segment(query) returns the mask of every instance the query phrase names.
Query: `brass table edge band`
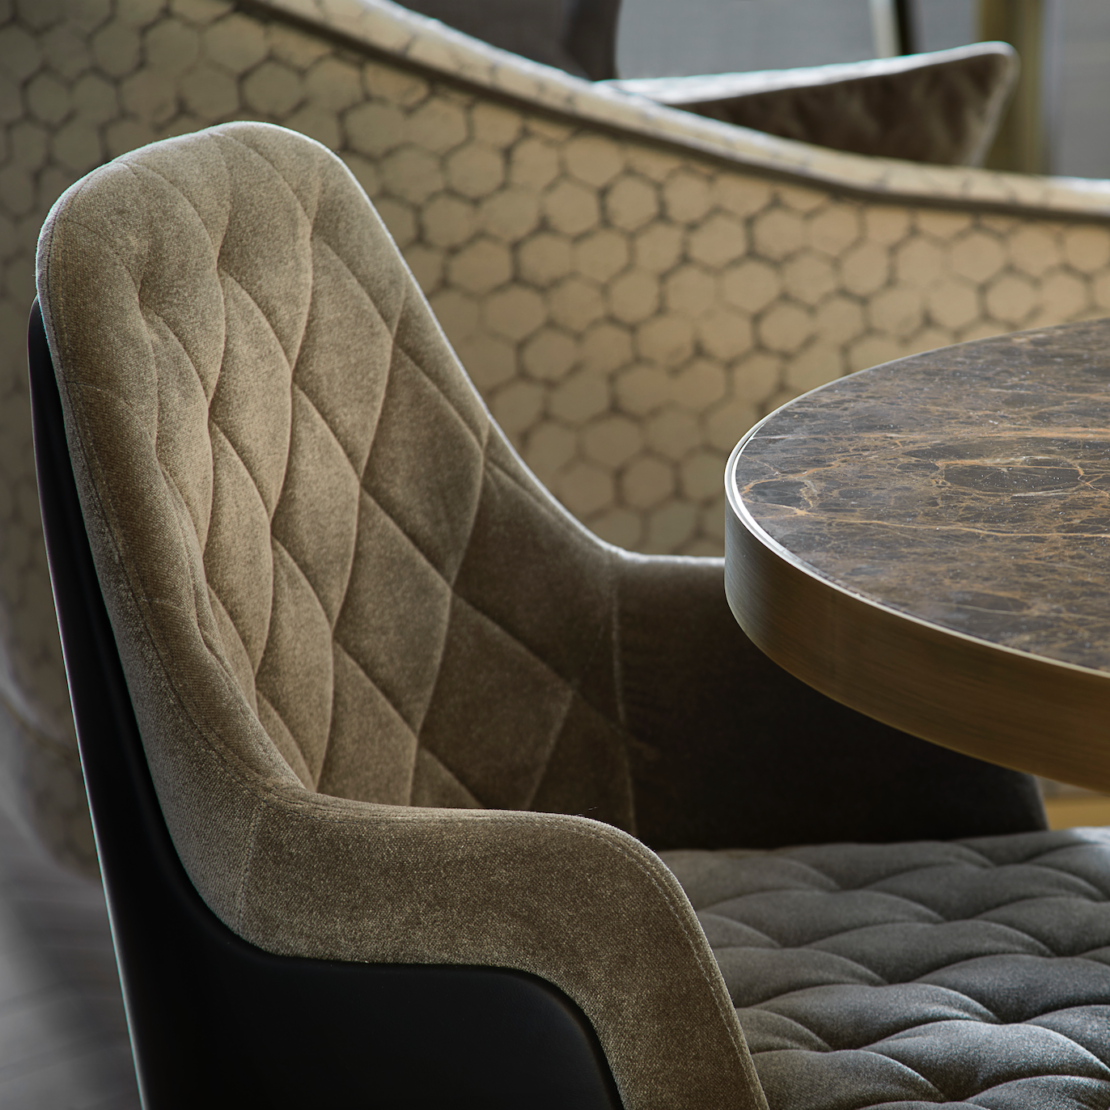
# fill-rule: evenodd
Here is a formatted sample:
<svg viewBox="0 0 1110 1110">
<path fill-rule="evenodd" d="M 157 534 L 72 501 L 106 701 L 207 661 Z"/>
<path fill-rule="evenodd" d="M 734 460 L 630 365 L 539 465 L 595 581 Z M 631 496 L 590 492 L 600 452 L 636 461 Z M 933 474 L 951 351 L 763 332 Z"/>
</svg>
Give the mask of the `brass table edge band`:
<svg viewBox="0 0 1110 1110">
<path fill-rule="evenodd" d="M 830 697 L 873 718 L 927 740 L 994 763 L 1099 790 L 1110 791 L 1110 745 L 1105 742 L 1110 714 L 1110 675 L 989 643 L 912 617 L 856 595 L 817 574 L 761 530 L 744 509 L 736 492 L 734 474 L 738 456 L 758 425 L 736 446 L 725 472 L 727 502 L 725 584 L 729 604 L 742 629 L 761 650 L 791 674 Z"/>
</svg>

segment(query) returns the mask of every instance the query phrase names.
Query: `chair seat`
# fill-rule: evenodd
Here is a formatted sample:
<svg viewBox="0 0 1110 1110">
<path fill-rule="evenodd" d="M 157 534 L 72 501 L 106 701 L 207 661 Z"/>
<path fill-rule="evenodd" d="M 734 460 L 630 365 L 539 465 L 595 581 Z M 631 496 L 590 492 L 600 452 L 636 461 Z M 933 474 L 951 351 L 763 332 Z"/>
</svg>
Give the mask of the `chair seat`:
<svg viewBox="0 0 1110 1110">
<path fill-rule="evenodd" d="M 662 855 L 692 900 L 722 971 L 772 1110 L 860 1110 L 865 1107 L 893 1110 L 945 1103 L 998 1109 L 1106 1107 L 1110 1096 L 1110 830 L 1084 829 L 958 841 L 881 845 L 826 845 L 765 852 L 669 852 Z"/>
</svg>

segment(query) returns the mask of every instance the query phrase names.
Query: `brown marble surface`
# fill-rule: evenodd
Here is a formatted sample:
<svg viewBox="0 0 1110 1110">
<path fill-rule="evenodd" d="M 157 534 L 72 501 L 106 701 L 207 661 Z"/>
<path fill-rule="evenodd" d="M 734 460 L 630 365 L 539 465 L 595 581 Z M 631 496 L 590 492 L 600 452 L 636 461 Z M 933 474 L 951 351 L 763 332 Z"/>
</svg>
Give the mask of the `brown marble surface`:
<svg viewBox="0 0 1110 1110">
<path fill-rule="evenodd" d="M 979 341 L 914 357 L 841 379 L 779 409 L 747 442 L 734 469 L 737 492 L 757 523 L 815 573 L 869 599 L 943 627 L 1000 645 L 1110 673 L 1110 319 Z"/>
</svg>

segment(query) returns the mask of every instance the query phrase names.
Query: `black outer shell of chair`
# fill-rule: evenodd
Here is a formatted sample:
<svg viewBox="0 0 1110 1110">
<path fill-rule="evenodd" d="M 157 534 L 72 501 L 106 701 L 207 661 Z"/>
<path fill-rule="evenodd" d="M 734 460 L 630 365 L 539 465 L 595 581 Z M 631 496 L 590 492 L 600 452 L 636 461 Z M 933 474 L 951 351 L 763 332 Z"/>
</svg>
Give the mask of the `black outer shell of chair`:
<svg viewBox="0 0 1110 1110">
<path fill-rule="evenodd" d="M 36 465 L 47 551 L 83 767 L 105 887 L 144 1110 L 264 1106 L 271 1110 L 353 1106 L 456 1107 L 610 1110 L 621 1104 L 594 1030 L 576 1005 L 552 985 L 526 973 L 488 968 L 373 965 L 272 955 L 236 937 L 204 904 L 183 869 L 165 824 L 153 786 L 87 540 L 68 452 L 59 395 L 37 300 L 30 319 L 29 354 Z"/>
</svg>

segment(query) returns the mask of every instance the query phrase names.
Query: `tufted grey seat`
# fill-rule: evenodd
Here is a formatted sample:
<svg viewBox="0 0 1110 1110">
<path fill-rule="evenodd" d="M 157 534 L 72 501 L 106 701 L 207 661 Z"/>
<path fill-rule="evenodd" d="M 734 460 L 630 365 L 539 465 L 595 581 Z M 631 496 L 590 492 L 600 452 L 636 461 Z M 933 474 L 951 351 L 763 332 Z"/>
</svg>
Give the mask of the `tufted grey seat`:
<svg viewBox="0 0 1110 1110">
<path fill-rule="evenodd" d="M 591 1023 L 625 1107 L 764 1107 L 845 1107 L 971 1093 L 956 1063 L 997 1087 L 994 1048 L 978 1034 L 995 1011 L 970 988 L 937 1011 L 906 990 L 870 1008 L 857 992 L 898 978 L 898 966 L 924 977 L 971 951 L 1020 970 L 1036 934 L 991 924 L 960 948 L 964 933 L 937 925 L 955 888 L 948 872 L 975 868 L 974 896 L 986 864 L 1024 861 L 1068 842 L 1039 833 L 982 844 L 807 848 L 774 853 L 655 854 L 655 849 L 776 845 L 800 838 L 885 840 L 1036 829 L 1043 818 L 1029 779 L 939 750 L 837 707 L 773 668 L 740 633 L 724 604 L 720 561 L 636 557 L 596 541 L 551 499 L 511 450 L 464 375 L 389 237 L 346 168 L 318 143 L 268 125 L 236 124 L 142 148 L 93 173 L 60 198 L 40 237 L 38 287 L 88 539 L 162 814 L 182 865 L 212 914 L 248 944 L 279 956 L 388 965 L 455 965 L 523 971 L 558 987 Z M 1022 1056 L 1015 1080 L 1050 1074 L 1065 1085 L 1099 1080 L 1096 1058 L 1061 1038 L 1058 1054 Z M 1044 868 L 998 869 L 1010 900 L 1042 895 Z M 916 1029 L 904 1064 L 893 1047 L 842 1064 L 844 1053 Z M 890 937 L 895 929 L 933 928 L 939 962 L 919 968 L 920 936 Z M 857 928 L 866 955 L 837 952 L 831 935 Z M 1092 876 L 1110 857 L 1094 839 L 1080 853 Z M 823 1019 L 821 989 L 842 1009 Z M 1094 1012 L 1090 1047 L 1107 1043 Z M 749 1028 L 762 1082 L 744 1038 Z"/>
<path fill-rule="evenodd" d="M 1110 1106 L 1110 830 L 1085 829 L 943 843 L 813 846 L 772 852 L 664 852 L 694 906 L 722 971 L 769 1103 L 778 1110 L 843 1110 L 867 1107 L 906 1110 L 939 1104 L 1014 1110 L 1018 1108 L 1089 1108 Z"/>
</svg>

